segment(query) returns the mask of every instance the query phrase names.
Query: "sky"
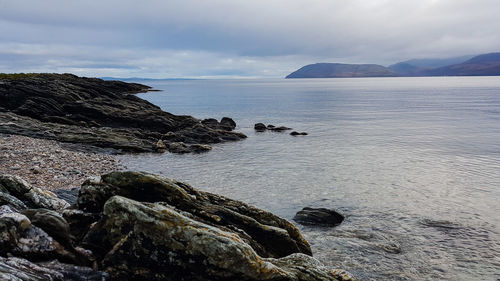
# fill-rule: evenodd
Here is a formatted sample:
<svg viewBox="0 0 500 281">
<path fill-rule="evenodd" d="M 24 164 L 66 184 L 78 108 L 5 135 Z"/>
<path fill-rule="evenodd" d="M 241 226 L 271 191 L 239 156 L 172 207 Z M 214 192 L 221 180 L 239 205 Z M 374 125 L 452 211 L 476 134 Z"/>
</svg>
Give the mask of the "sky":
<svg viewBox="0 0 500 281">
<path fill-rule="evenodd" d="M 479 54 L 500 51 L 500 0 L 234 0 L 42 0 L 0 0 L 0 72 L 54 72 L 96 77 L 201 78 L 276 78 L 283 77 L 304 65 L 317 62 L 372 63 L 387 65 L 414 58 L 432 58 Z"/>
</svg>

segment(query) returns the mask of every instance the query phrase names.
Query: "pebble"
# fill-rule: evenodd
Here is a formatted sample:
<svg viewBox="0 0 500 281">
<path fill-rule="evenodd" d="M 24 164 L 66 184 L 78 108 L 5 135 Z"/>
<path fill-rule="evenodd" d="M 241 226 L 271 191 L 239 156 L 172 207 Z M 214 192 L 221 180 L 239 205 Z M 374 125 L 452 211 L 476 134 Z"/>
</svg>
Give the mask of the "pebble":
<svg viewBox="0 0 500 281">
<path fill-rule="evenodd" d="M 125 170 L 125 166 L 113 155 L 81 150 L 76 151 L 56 141 L 50 140 L 38 139 L 16 135 L 6 135 L 0 134 L 0 174 L 7 174 L 16 175 L 21 177 L 33 185 L 49 190 L 62 189 L 71 189 L 79 186 L 88 178 L 96 178 L 103 174 L 116 170 Z"/>
</svg>

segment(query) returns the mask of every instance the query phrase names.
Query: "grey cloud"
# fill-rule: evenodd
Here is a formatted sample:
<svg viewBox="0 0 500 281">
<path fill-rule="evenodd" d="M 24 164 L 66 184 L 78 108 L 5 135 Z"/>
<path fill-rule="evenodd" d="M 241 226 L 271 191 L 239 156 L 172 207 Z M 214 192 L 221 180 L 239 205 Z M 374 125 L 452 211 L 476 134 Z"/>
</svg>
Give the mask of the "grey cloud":
<svg viewBox="0 0 500 281">
<path fill-rule="evenodd" d="M 369 62 L 386 64 L 410 58 L 450 56 L 498 51 L 500 44 L 498 15 L 500 10 L 497 0 L 370 0 L 329 0 L 264 0 L 246 1 L 228 0 L 206 1 L 184 0 L 150 1 L 116 0 L 98 1 L 26 0 L 22 1 L 0 0 L 0 41 L 1 65 L 6 69 L 12 69 L 11 60 L 17 58 L 24 62 L 55 69 L 62 68 L 101 72 L 99 65 L 109 66 L 109 72 L 128 74 L 161 75 L 160 71 L 167 75 L 186 76 L 228 74 L 256 76 L 281 76 L 304 63 L 322 62 Z M 23 57 L 6 47 L 8 44 L 30 45 Z M 262 62 L 265 72 L 247 61 Z M 181 56 L 182 52 L 190 54 L 189 58 Z"/>
</svg>

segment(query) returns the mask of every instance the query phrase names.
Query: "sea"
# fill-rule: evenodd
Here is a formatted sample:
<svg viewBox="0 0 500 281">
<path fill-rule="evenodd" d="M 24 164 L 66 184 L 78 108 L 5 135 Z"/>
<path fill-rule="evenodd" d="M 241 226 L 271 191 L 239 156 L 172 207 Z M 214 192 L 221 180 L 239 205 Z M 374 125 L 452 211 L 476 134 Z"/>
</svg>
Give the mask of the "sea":
<svg viewBox="0 0 500 281">
<path fill-rule="evenodd" d="M 149 172 L 181 180 L 201 190 L 216 193 L 254 205 L 292 221 L 295 213 L 304 207 L 331 208 L 345 215 L 344 223 L 336 227 L 297 226 L 310 243 L 315 257 L 329 267 L 346 269 L 360 280 L 500 280 L 500 77 L 423 77 L 417 78 L 274 79 L 194 80 L 164 80 L 138 81 L 162 91 L 145 93 L 138 96 L 174 114 L 191 115 L 200 119 L 230 117 L 237 122 L 237 130 L 249 136 L 245 140 L 214 145 L 211 152 L 199 154 L 130 154 L 118 156 L 129 169 Z M 255 132 L 253 126 L 258 123 L 290 127 L 299 132 L 308 132 L 307 136 L 292 136 L 287 132 Z"/>
</svg>

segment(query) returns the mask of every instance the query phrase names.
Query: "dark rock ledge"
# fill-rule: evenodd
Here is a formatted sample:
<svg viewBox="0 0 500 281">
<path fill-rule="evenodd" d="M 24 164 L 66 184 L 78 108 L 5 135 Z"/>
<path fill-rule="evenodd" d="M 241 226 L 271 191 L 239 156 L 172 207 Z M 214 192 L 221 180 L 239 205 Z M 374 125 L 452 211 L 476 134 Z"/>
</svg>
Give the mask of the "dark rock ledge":
<svg viewBox="0 0 500 281">
<path fill-rule="evenodd" d="M 231 199 L 198 190 L 184 183 L 149 174 L 132 172 L 114 172 L 102 176 L 99 181 L 87 181 L 82 185 L 76 204 L 72 206 L 50 192 L 31 186 L 21 179 L 13 176 L 0 176 L 0 279 L 29 281 L 40 280 L 163 280 L 232 281 L 269 280 L 274 281 L 355 280 L 349 273 L 338 269 L 327 269 L 312 257 L 309 245 L 293 224 L 270 213 Z"/>
<path fill-rule="evenodd" d="M 232 131 L 237 125 L 229 118 L 224 118 L 215 126 L 203 123 L 194 117 L 174 115 L 163 111 L 158 107 L 137 97 L 133 94 L 150 91 L 150 87 L 140 84 L 79 77 L 69 74 L 0 74 L 0 133 L 21 135 L 116 149 L 129 152 L 157 152 L 169 151 L 179 153 L 207 151 L 211 149 L 210 144 L 247 138 L 244 134 Z"/>
</svg>

